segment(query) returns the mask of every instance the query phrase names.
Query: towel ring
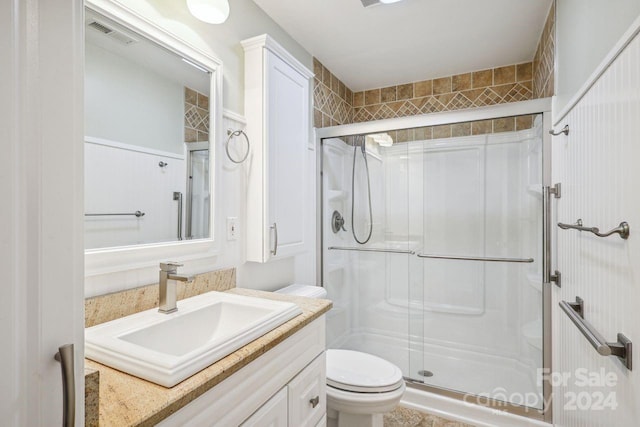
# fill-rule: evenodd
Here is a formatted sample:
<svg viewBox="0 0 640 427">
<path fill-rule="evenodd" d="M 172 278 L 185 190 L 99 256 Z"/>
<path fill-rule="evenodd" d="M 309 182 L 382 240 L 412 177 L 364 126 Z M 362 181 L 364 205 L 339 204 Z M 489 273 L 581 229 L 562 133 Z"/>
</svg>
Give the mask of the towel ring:
<svg viewBox="0 0 640 427">
<path fill-rule="evenodd" d="M 228 137 L 225 144 L 225 148 L 226 154 L 230 160 L 234 163 L 239 164 L 245 161 L 249 155 L 250 149 L 250 142 L 248 137 L 246 133 L 242 130 L 235 130 L 228 129 L 227 132 Z M 247 148 L 246 152 L 243 157 L 239 160 L 234 159 L 231 155 L 229 151 L 229 144 L 232 138 L 239 135 L 243 135 L 247 143 Z"/>
</svg>

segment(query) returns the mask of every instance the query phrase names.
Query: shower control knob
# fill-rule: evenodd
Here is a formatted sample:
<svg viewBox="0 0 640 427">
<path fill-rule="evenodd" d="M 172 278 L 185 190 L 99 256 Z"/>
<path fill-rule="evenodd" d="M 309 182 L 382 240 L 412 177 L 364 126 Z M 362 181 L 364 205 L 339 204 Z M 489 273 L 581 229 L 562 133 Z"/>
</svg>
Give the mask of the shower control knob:
<svg viewBox="0 0 640 427">
<path fill-rule="evenodd" d="M 162 168 L 168 166 L 168 163 L 164 162 L 165 161 L 160 161 L 158 164 L 158 166 Z"/>
<path fill-rule="evenodd" d="M 332 215 L 332 220 L 331 226 L 332 224 L 332 232 L 337 233 L 341 230 L 346 231 L 345 227 L 344 226 L 345 221 L 341 214 L 336 210 L 335 210 Z"/>
</svg>

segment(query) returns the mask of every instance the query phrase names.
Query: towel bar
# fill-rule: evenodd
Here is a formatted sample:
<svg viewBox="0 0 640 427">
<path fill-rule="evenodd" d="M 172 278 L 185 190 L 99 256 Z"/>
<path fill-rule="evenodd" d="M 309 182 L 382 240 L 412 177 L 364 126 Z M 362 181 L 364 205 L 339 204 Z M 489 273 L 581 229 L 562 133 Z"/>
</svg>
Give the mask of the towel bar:
<svg viewBox="0 0 640 427">
<path fill-rule="evenodd" d="M 615 356 L 620 359 L 627 369 L 632 370 L 632 342 L 625 336 L 621 333 L 617 333 L 617 342 L 607 342 L 584 318 L 584 302 L 580 297 L 576 297 L 576 303 L 561 301 L 559 304 L 561 308 L 599 354 L 605 356 Z"/>
<path fill-rule="evenodd" d="M 619 234 L 622 239 L 628 239 L 630 233 L 630 229 L 629 224 L 625 221 L 621 222 L 619 226 L 607 232 L 601 233 L 598 227 L 589 227 L 583 226 L 582 219 L 578 219 L 575 224 L 570 224 L 560 223 L 556 224 L 562 229 L 573 229 L 581 231 L 585 231 L 590 232 L 594 234 L 599 237 L 607 237 L 613 234 Z"/>
</svg>

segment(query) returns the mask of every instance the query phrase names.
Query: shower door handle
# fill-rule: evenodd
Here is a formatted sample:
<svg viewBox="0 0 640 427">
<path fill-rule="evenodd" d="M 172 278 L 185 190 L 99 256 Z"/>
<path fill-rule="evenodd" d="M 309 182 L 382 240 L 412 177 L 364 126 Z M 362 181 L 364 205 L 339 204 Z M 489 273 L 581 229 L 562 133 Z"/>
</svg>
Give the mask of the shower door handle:
<svg viewBox="0 0 640 427">
<path fill-rule="evenodd" d="M 557 198 L 561 198 L 561 184 L 556 184 L 552 186 L 544 186 L 543 189 L 543 259 L 543 284 L 548 284 L 555 283 L 559 288 L 561 285 L 561 274 L 558 270 L 552 271 L 551 236 L 553 227 L 552 224 L 552 197 Z"/>
<path fill-rule="evenodd" d="M 275 240 L 274 245 L 274 249 L 271 250 L 271 254 L 274 256 L 278 255 L 277 254 L 278 244 L 278 233 L 277 224 L 275 221 L 271 227 L 269 228 L 274 230 L 274 238 Z"/>
<path fill-rule="evenodd" d="M 173 199 L 174 201 L 178 201 L 178 208 L 177 235 L 177 239 L 181 241 L 182 239 L 183 241 L 182 232 L 182 227 L 183 217 L 182 213 L 183 207 L 183 197 L 182 192 L 173 192 Z"/>
<path fill-rule="evenodd" d="M 67 344 L 60 347 L 58 351 L 55 355 L 55 360 L 61 363 L 63 394 L 63 427 L 73 427 L 75 424 L 75 386 L 74 363 L 74 344 Z"/>
</svg>

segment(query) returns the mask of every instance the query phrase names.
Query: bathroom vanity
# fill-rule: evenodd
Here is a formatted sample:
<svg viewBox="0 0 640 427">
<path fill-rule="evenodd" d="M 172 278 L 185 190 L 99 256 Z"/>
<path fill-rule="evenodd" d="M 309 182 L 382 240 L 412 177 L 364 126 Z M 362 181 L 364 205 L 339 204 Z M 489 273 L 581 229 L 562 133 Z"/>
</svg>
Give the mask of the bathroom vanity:
<svg viewBox="0 0 640 427">
<path fill-rule="evenodd" d="M 100 425 L 223 426 L 260 426 L 264 425 L 285 426 L 312 426 L 325 425 L 326 400 L 325 395 L 325 313 L 331 308 L 331 301 L 281 295 L 245 289 L 232 289 L 228 293 L 297 303 L 302 310 L 301 314 L 171 388 L 165 388 L 87 359 L 86 365 L 100 371 Z"/>
</svg>

